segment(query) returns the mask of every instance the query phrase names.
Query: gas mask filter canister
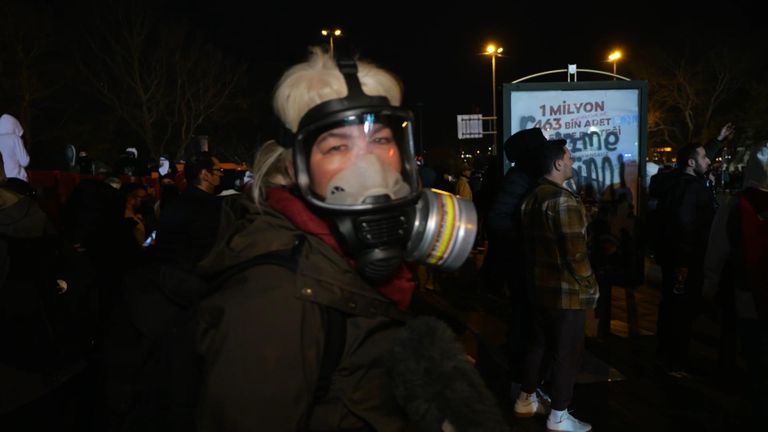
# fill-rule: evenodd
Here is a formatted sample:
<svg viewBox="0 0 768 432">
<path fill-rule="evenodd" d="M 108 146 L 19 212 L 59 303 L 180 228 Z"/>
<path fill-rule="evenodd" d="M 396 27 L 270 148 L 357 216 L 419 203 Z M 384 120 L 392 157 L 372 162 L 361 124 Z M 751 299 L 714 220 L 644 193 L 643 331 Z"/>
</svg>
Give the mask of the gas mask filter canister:
<svg viewBox="0 0 768 432">
<path fill-rule="evenodd" d="M 429 189 L 421 191 L 419 200 L 406 217 L 396 215 L 392 218 L 382 218 L 378 220 L 391 220 L 389 224 L 381 224 L 374 229 L 389 225 L 397 228 L 399 220 L 403 222 L 400 229 L 408 240 L 404 257 L 407 261 L 426 264 L 452 271 L 458 269 L 467 258 L 472 249 L 477 231 L 477 214 L 472 202 L 442 191 Z M 326 192 L 327 202 L 331 204 L 354 205 L 379 200 L 389 201 L 408 195 L 411 189 L 402 180 L 401 175 L 387 168 L 379 159 L 372 155 L 367 155 L 336 176 L 330 183 Z M 366 228 L 371 227 L 372 223 L 366 223 L 356 228 L 358 233 L 364 232 Z M 363 234 L 367 239 L 373 236 Z"/>
<path fill-rule="evenodd" d="M 477 215 L 474 204 L 470 201 L 442 191 L 431 189 L 424 189 L 420 199 L 416 205 L 410 236 L 405 255 L 406 261 L 421 263 L 438 267 L 451 271 L 458 269 L 464 262 L 471 252 L 477 232 Z"/>
</svg>

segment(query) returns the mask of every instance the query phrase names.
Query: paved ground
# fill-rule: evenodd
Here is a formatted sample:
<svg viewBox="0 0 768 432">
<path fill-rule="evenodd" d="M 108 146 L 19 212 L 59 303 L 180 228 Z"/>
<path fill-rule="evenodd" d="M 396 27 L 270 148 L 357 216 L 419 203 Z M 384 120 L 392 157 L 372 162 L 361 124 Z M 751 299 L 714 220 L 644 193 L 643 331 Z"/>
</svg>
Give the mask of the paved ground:
<svg viewBox="0 0 768 432">
<path fill-rule="evenodd" d="M 634 289 L 613 286 L 611 334 L 602 338 L 588 337 L 585 363 L 577 381 L 572 408 L 576 417 L 592 423 L 595 431 L 729 431 L 743 429 L 743 401 L 741 397 L 744 380 L 743 365 L 737 357 L 736 364 L 718 373 L 719 326 L 713 312 L 706 312 L 694 323 L 695 335 L 691 349 L 692 375 L 685 377 L 670 376 L 656 366 L 654 354 L 656 342 L 655 333 L 657 309 L 660 296 L 660 276 L 658 267 L 647 261 L 645 284 Z M 418 306 L 427 313 L 438 315 L 459 329 L 463 324 L 473 330 L 465 332 L 462 338 L 467 351 L 478 357 L 478 365 L 492 363 L 499 357 L 498 351 L 490 355 L 491 361 L 482 361 L 490 345 L 492 351 L 501 341 L 505 331 L 503 322 L 497 318 L 503 303 L 478 294 L 477 260 L 451 275 L 436 275 L 436 290 L 422 290 Z M 498 368 L 484 374 L 515 431 L 546 431 L 545 418 L 517 419 L 511 414 L 516 388 L 504 379 L 505 373 Z"/>
<path fill-rule="evenodd" d="M 602 338 L 588 337 L 585 362 L 578 379 L 572 406 L 576 417 L 592 423 L 595 431 L 726 431 L 743 430 L 741 386 L 744 382 L 743 365 L 739 362 L 719 374 L 715 373 L 720 335 L 713 313 L 704 313 L 695 324 L 695 338 L 692 348 L 695 377 L 672 377 L 657 368 L 654 360 L 656 311 L 659 300 L 659 269 L 649 262 L 646 268 L 646 284 L 631 290 L 616 286 L 612 291 L 612 311 L 611 334 Z M 480 259 L 470 261 L 458 272 L 450 274 L 436 274 L 435 281 L 436 290 L 420 290 L 413 306 L 422 312 L 441 317 L 461 334 L 466 349 L 478 362 L 478 366 L 494 394 L 514 431 L 546 431 L 545 418 L 515 419 L 512 412 L 515 389 L 504 369 L 506 363 L 498 348 L 505 334 L 504 323 L 498 318 L 504 309 L 504 302 L 479 294 L 479 279 L 477 269 Z M 71 379 L 67 384 L 39 402 L 15 413 L 16 427 L 4 427 L 0 420 L 0 431 L 81 431 L 92 413 L 86 398 L 89 393 L 88 383 Z M 40 417 L 39 412 L 48 412 L 50 416 Z"/>
</svg>

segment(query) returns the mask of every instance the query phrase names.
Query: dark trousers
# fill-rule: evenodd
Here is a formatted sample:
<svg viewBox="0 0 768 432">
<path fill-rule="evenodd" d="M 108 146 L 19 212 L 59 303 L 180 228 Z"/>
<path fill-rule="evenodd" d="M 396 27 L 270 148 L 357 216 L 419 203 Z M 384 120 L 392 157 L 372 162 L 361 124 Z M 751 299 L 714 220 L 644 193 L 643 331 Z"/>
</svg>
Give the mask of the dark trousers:
<svg viewBox="0 0 768 432">
<path fill-rule="evenodd" d="M 675 368 L 683 368 L 687 366 L 688 358 L 688 348 L 692 333 L 692 324 L 699 311 L 701 304 L 701 292 L 703 281 L 701 269 L 690 268 L 683 293 L 675 293 L 673 288 L 675 283 L 675 267 L 671 265 L 662 265 L 662 295 L 658 310 L 657 333 L 657 354 L 659 358 L 668 367 Z"/>
<path fill-rule="evenodd" d="M 599 290 L 599 296 L 595 311 L 595 317 L 599 319 L 598 326 L 598 336 L 605 337 L 609 335 L 610 333 L 612 305 L 612 281 L 604 274 L 597 274 L 597 278 Z"/>
<path fill-rule="evenodd" d="M 748 420 L 750 426 L 764 425 L 765 409 L 768 404 L 768 368 L 768 320 L 762 319 L 740 319 L 739 323 L 743 356 L 746 362 L 747 372 Z"/>
<path fill-rule="evenodd" d="M 509 281 L 510 296 L 509 306 L 505 311 L 503 318 L 507 330 L 503 347 L 504 352 L 507 356 L 510 373 L 510 378 L 515 382 L 521 382 L 525 361 L 533 331 L 532 312 L 528 294 L 522 284 L 516 281 Z"/>
<path fill-rule="evenodd" d="M 551 384 L 551 408 L 557 410 L 564 410 L 569 406 L 573 393 L 573 388 L 577 374 L 581 365 L 584 346 L 584 330 L 586 315 L 586 311 L 582 309 L 566 310 L 546 308 L 539 306 L 535 306 L 533 313 L 534 328 L 523 370 L 523 376 L 521 390 L 527 393 L 534 393 L 538 384 L 548 371 Z M 545 370 L 548 366 L 549 371 Z"/>
</svg>

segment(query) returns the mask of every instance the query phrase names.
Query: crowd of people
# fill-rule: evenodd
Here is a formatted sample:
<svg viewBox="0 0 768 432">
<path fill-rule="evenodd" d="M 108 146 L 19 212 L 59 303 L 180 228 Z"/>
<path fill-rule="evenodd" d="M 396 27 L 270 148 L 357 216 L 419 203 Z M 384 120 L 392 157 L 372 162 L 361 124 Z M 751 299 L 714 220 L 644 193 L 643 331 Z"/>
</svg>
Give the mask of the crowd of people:
<svg viewBox="0 0 768 432">
<path fill-rule="evenodd" d="M 30 422 L 30 412 L 40 412 L 37 422 L 58 429 L 112 431 L 251 431 L 255 430 L 360 431 L 509 431 L 500 407 L 448 326 L 439 320 L 415 314 L 410 306 L 418 286 L 412 273 L 419 267 L 448 268 L 476 245 L 474 236 L 438 233 L 428 250 L 413 249 L 413 240 L 433 226 L 450 226 L 443 212 L 474 199 L 471 166 L 462 166 L 455 188 L 442 195 L 427 188 L 440 177 L 419 167 L 412 142 L 412 114 L 401 108 L 402 88 L 395 75 L 367 61 L 338 58 L 314 48 L 308 60 L 287 69 L 275 87 L 273 107 L 286 130 L 281 140 L 260 144 L 252 166 L 253 180 L 238 194 L 220 196 L 223 166 L 211 152 L 197 152 L 185 161 L 183 187 L 166 180 L 158 200 L 140 184 L 121 184 L 117 178 L 83 180 L 70 195 L 57 225 L 36 204 L 25 169 L 29 162 L 18 120 L 7 114 L 0 117 L 0 279 L 1 292 L 0 411 L 10 428 Z M 585 345 L 584 324 L 595 309 L 609 332 L 610 288 L 634 261 L 636 225 L 615 222 L 635 220 L 632 192 L 621 185 L 601 195 L 586 188 L 578 194 L 568 186 L 574 163 L 565 140 L 548 140 L 539 128 L 519 130 L 504 142 L 504 156 L 512 165 L 491 197 L 485 192 L 478 213 L 457 213 L 457 232 L 479 224 L 489 244 L 483 270 L 484 290 L 507 299 L 505 355 L 521 388 L 512 408 L 517 417 L 545 416 L 548 431 L 590 431 L 592 426 L 568 412 Z M 768 142 L 753 148 L 744 171 L 744 188 L 719 204 L 708 182 L 709 161 L 734 131 L 729 123 L 711 145 L 689 144 L 678 151 L 677 170 L 657 175 L 651 183 L 653 252 L 663 271 L 662 302 L 659 309 L 658 360 L 670 374 L 685 375 L 690 328 L 704 298 L 718 297 L 740 335 L 751 377 L 756 416 L 766 400 L 768 292 L 760 272 L 768 261 Z M 88 411 L 63 414 L 39 401 L 85 374 Z M 137 170 L 128 154 L 119 165 L 123 173 Z"/>
</svg>

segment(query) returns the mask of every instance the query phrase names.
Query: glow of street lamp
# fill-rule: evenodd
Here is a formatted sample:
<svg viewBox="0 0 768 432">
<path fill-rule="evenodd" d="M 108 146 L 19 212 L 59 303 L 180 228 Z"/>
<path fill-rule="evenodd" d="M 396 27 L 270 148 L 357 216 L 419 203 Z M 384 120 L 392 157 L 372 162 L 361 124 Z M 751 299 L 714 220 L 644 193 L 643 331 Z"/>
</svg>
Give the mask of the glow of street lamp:
<svg viewBox="0 0 768 432">
<path fill-rule="evenodd" d="M 614 78 L 612 79 L 616 80 L 615 76 L 617 72 L 617 64 L 618 60 L 622 57 L 622 52 L 619 50 L 615 50 L 609 55 L 608 60 L 613 63 L 613 72 Z"/>
<path fill-rule="evenodd" d="M 496 138 L 496 123 L 497 119 L 496 100 L 496 57 L 499 57 L 503 51 L 503 47 L 497 47 L 495 44 L 491 43 L 486 46 L 485 54 L 491 56 L 492 76 L 492 116 L 491 123 L 492 127 L 492 132 Z"/>
<path fill-rule="evenodd" d="M 332 30 L 322 29 L 321 32 L 322 36 L 330 38 L 329 39 L 331 57 L 334 55 L 334 37 L 339 38 L 342 34 L 341 29 L 337 28 Z"/>
<path fill-rule="evenodd" d="M 327 36 L 332 35 L 333 37 L 337 37 L 342 35 L 342 31 L 338 28 L 333 30 L 323 29 L 321 31 L 322 36 Z"/>
<path fill-rule="evenodd" d="M 489 44 L 486 48 L 486 53 L 492 55 L 498 55 L 502 53 L 503 51 L 503 47 L 497 47 L 493 44 Z"/>
</svg>

